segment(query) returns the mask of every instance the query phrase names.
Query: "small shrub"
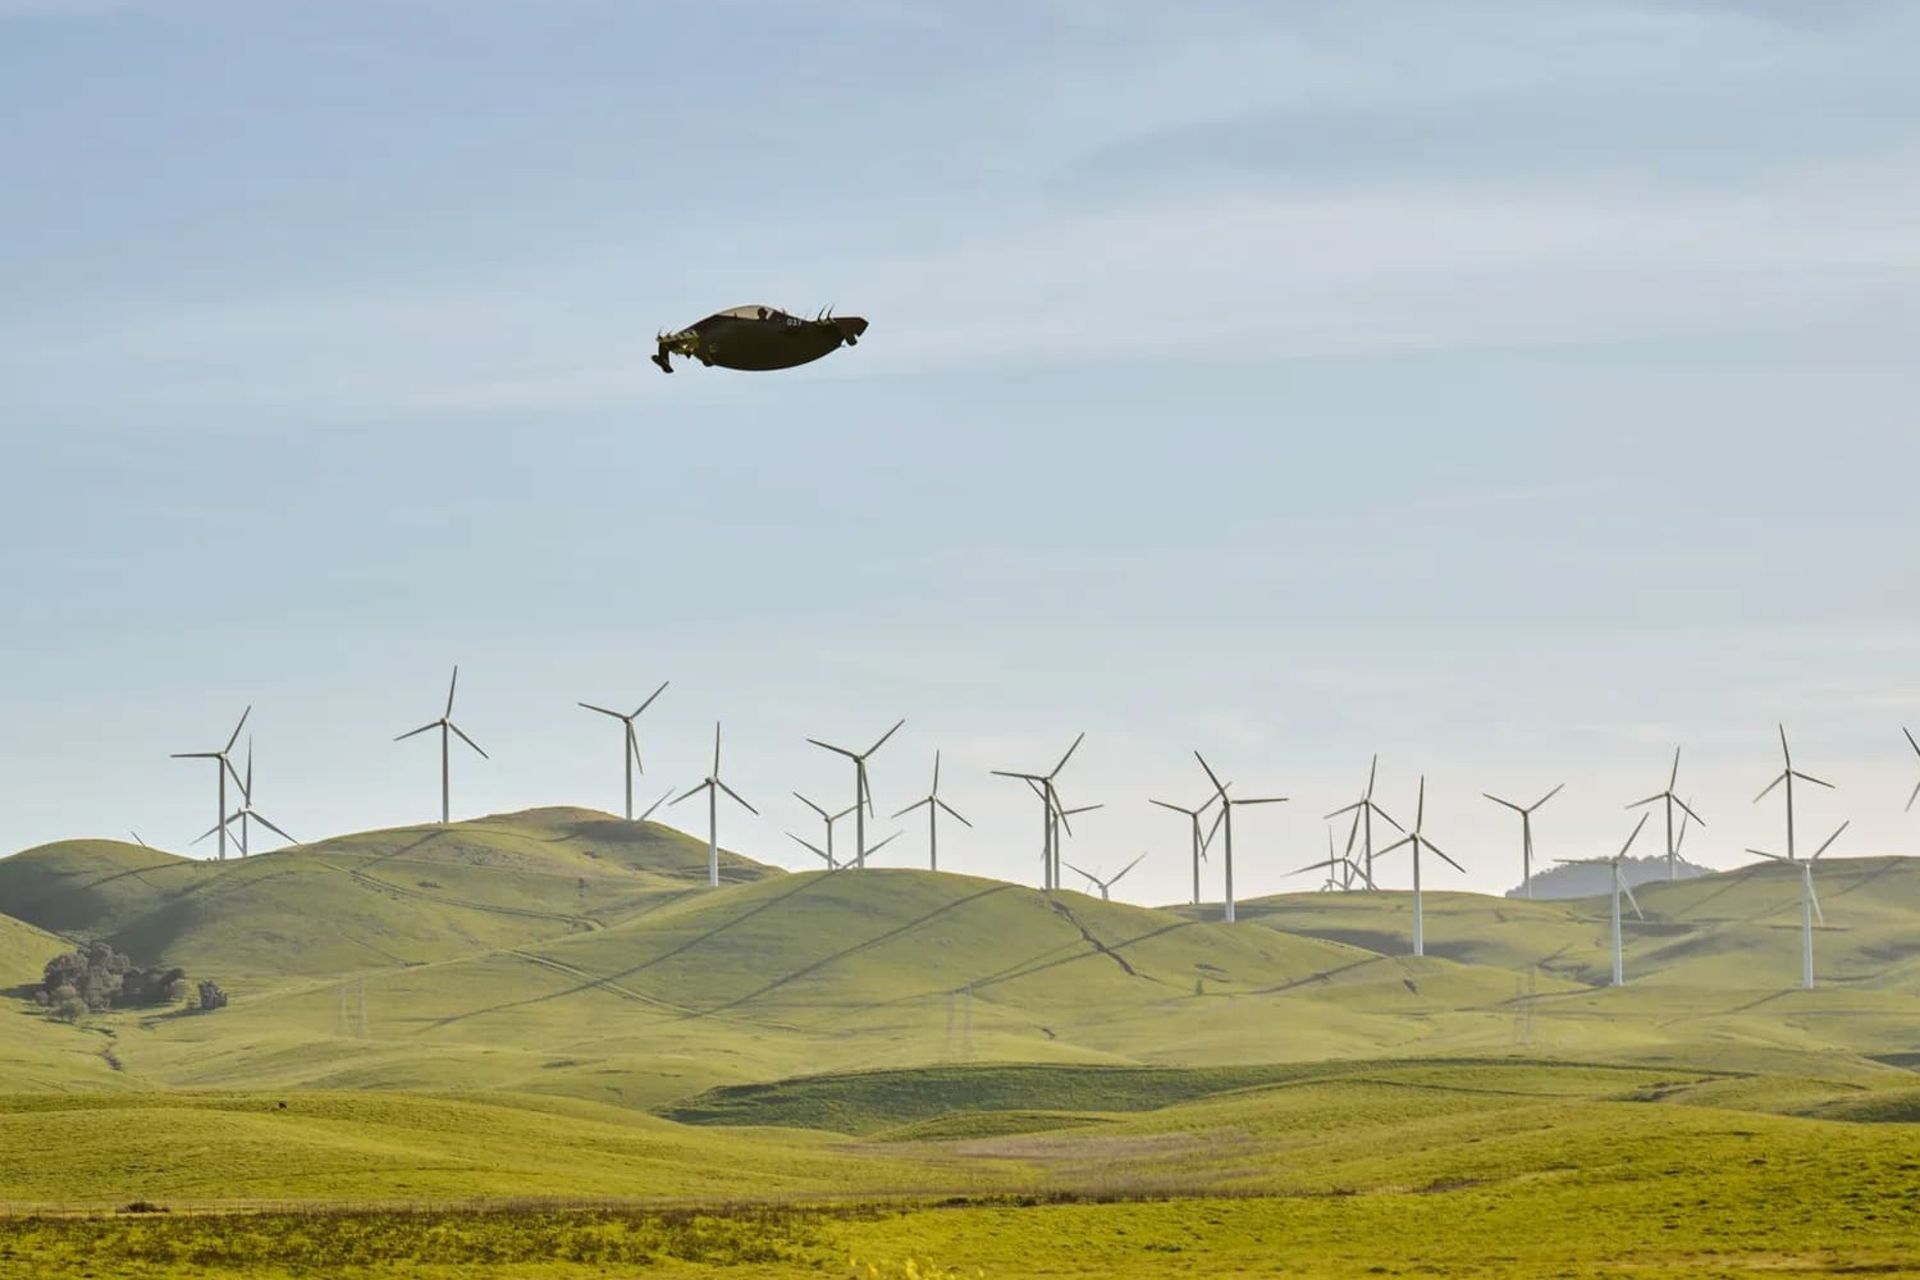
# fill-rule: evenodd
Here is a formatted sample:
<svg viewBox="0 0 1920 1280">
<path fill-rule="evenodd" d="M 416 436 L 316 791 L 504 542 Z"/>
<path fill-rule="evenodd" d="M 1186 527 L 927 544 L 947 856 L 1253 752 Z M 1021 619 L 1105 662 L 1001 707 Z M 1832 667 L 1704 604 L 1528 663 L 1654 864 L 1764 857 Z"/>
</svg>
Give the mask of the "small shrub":
<svg viewBox="0 0 1920 1280">
<path fill-rule="evenodd" d="M 228 995 L 212 979 L 202 979 L 198 985 L 198 1008 L 204 1012 L 226 1007 L 228 1003 Z"/>
</svg>

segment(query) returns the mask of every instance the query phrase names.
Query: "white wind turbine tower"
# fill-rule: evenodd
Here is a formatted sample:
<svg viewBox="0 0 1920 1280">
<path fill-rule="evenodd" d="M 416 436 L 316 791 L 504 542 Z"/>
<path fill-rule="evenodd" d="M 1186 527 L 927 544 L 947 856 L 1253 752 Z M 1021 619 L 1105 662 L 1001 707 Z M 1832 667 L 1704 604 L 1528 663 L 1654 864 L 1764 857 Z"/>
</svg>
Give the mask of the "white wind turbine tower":
<svg viewBox="0 0 1920 1280">
<path fill-rule="evenodd" d="M 940 753 L 936 750 L 931 789 L 927 796 L 892 815 L 896 819 L 918 808 L 926 807 L 928 811 L 930 870 L 938 871 L 937 845 L 938 813 L 944 811 L 970 829 L 972 824 L 940 797 L 938 791 L 940 772 Z"/>
<path fill-rule="evenodd" d="M 1420 855 L 1423 849 L 1430 851 L 1462 873 L 1465 869 L 1423 835 L 1424 805 L 1424 774 L 1420 778 L 1415 825 L 1411 832 L 1401 839 L 1379 851 L 1379 856 L 1384 856 L 1404 846 L 1410 846 L 1412 851 L 1414 914 L 1414 956 L 1424 956 L 1424 941 L 1421 863 Z"/>
<path fill-rule="evenodd" d="M 856 811 L 857 805 L 832 813 L 795 790 L 793 795 L 823 820 L 825 831 L 825 849 L 821 848 L 788 832 L 789 836 L 824 858 L 830 870 L 839 870 L 841 865 L 834 853 L 834 833 L 837 822 Z"/>
<path fill-rule="evenodd" d="M 451 718 L 458 677 L 458 665 L 454 666 L 443 716 L 416 729 L 397 736 L 396 742 L 439 728 L 441 741 L 442 825 L 450 823 L 450 736 L 457 736 L 483 758 L 489 758 L 486 752 L 452 722 Z"/>
<path fill-rule="evenodd" d="M 721 739 L 721 724 L 716 722 L 715 738 L 712 771 L 702 782 L 676 798 L 672 803 L 676 804 L 704 790 L 708 793 L 709 809 L 709 886 L 717 888 L 719 883 L 717 824 L 717 796 L 722 791 L 757 817 L 759 812 L 720 778 Z"/>
<path fill-rule="evenodd" d="M 1149 801 L 1154 805 L 1187 816 L 1190 824 L 1192 877 L 1192 904 L 1198 906 L 1201 898 L 1200 867 L 1210 844 L 1210 834 L 1203 832 L 1202 817 L 1218 799 L 1217 795 L 1210 795 L 1199 808 L 1188 808 L 1168 802 L 1156 799 Z"/>
<path fill-rule="evenodd" d="M 250 704 L 243 713 L 224 747 L 214 751 L 173 753 L 172 759 L 210 759 L 216 762 L 218 786 L 217 807 L 218 859 L 225 860 L 227 845 L 227 827 L 226 783 L 230 775 L 236 783 L 242 782 L 229 757 L 251 712 Z"/>
<path fill-rule="evenodd" d="M 252 805 L 253 775 L 253 744 L 250 736 L 247 754 L 245 775 L 241 783 L 242 802 L 240 807 L 226 819 L 223 825 L 228 826 L 237 821 L 240 825 L 240 855 L 244 858 L 250 854 L 250 823 L 256 820 L 291 844 L 298 845 L 298 841 L 275 824 Z M 210 829 L 195 840 L 196 844 L 215 834 L 215 829 Z"/>
<path fill-rule="evenodd" d="M 1058 855 L 1059 832 L 1062 827 L 1070 836 L 1072 827 L 1065 820 L 1069 812 L 1062 809 L 1055 784 L 1057 778 L 1086 736 L 1084 731 L 1079 734 L 1051 772 L 1043 775 L 1013 771 L 993 770 L 993 775 L 1023 780 L 1043 801 L 1043 890 L 1058 889 L 1059 872 Z"/>
<path fill-rule="evenodd" d="M 1676 794 L 1677 775 L 1681 752 L 1680 748 L 1676 747 L 1668 788 L 1663 791 L 1627 806 L 1629 810 L 1664 801 L 1666 844 L 1669 882 L 1677 880 L 1678 849 L 1675 840 L 1674 810 L 1677 805 L 1694 823 L 1704 826 L 1704 821 Z"/>
<path fill-rule="evenodd" d="M 1372 823 L 1374 816 L 1378 816 L 1396 830 L 1404 833 L 1405 829 L 1373 800 L 1378 758 L 1377 752 L 1372 758 L 1366 790 L 1360 800 L 1324 816 L 1326 821 L 1352 811 L 1362 823 L 1364 832 L 1362 877 L 1368 889 L 1374 889 L 1373 862 L 1377 852 L 1374 847 Z"/>
<path fill-rule="evenodd" d="M 1147 853 L 1143 852 L 1111 877 L 1104 879 L 1065 861 L 1063 865 L 1079 874 L 1099 889 L 1102 901 L 1110 901 L 1110 888 L 1146 857 Z"/>
<path fill-rule="evenodd" d="M 1523 879 L 1524 895 L 1527 899 L 1532 900 L 1531 869 L 1534 849 L 1531 827 L 1532 814 L 1559 793 L 1565 787 L 1563 783 L 1556 786 L 1529 807 L 1483 792 L 1484 797 L 1519 814 L 1522 822 Z"/>
<path fill-rule="evenodd" d="M 1231 798 L 1228 794 L 1229 784 L 1223 783 L 1196 750 L 1196 758 L 1214 787 L 1221 811 L 1215 822 L 1215 827 L 1222 830 L 1223 836 L 1224 897 L 1223 922 L 1232 923 L 1236 920 L 1233 876 L 1232 812 L 1236 805 L 1284 803 L 1288 797 Z"/>
<path fill-rule="evenodd" d="M 1612 960 L 1611 986 L 1618 988 L 1624 986 L 1621 897 L 1623 893 L 1639 918 L 1644 920 L 1644 915 L 1622 873 L 1622 864 L 1634 842 L 1645 825 L 1649 815 L 1643 813 L 1619 853 L 1610 858 L 1566 859 L 1556 860 L 1566 865 L 1605 865 L 1611 870 L 1611 938 Z"/>
<path fill-rule="evenodd" d="M 633 713 L 626 714 L 598 705 L 579 702 L 580 707 L 622 722 L 624 729 L 624 737 L 622 751 L 625 788 L 625 801 L 624 816 L 629 821 L 633 820 L 634 774 L 644 770 L 634 721 L 667 689 L 669 682 L 664 681 Z"/>
<path fill-rule="evenodd" d="M 806 739 L 809 743 L 850 759 L 856 767 L 856 786 L 855 809 L 856 841 L 855 868 L 864 869 L 867 850 L 865 839 L 865 818 L 873 812 L 868 781 L 867 761 L 905 723 L 902 718 L 864 752 L 857 752 L 812 738 Z"/>
<path fill-rule="evenodd" d="M 1783 771 L 1754 799 L 1756 804 L 1784 781 L 1786 805 L 1786 860 L 1796 861 L 1794 794 L 1792 785 L 1796 779 L 1829 789 L 1834 789 L 1832 784 L 1797 770 L 1793 766 L 1783 724 L 1779 729 L 1784 763 Z"/>
<path fill-rule="evenodd" d="M 1801 871 L 1802 889 L 1802 960 L 1803 964 L 1802 989 L 1813 990 L 1815 986 L 1813 951 L 1813 927 L 1816 917 L 1823 927 L 1824 918 L 1812 881 L 1813 864 L 1839 837 L 1850 824 L 1848 820 L 1842 823 L 1810 857 L 1804 860 L 1790 859 L 1778 854 L 1750 848 L 1749 853 L 1780 862 L 1796 861 Z"/>
</svg>

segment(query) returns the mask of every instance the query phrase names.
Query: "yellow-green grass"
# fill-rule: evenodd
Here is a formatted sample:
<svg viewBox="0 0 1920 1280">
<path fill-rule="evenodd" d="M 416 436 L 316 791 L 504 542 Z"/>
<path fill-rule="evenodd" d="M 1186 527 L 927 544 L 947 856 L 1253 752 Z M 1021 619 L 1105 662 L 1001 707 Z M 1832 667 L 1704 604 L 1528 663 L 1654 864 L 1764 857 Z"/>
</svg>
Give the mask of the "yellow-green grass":
<svg viewBox="0 0 1920 1280">
<path fill-rule="evenodd" d="M 289 1097 L 285 1112 L 264 1097 L 36 1098 L 0 1110 L 0 1198 L 106 1204 L 145 1198 L 174 1210 L 289 1200 L 320 1204 L 391 1198 L 399 1186 L 417 1200 L 553 1196 L 837 1202 L 809 1212 L 709 1214 L 697 1239 L 658 1218 L 617 1212 L 175 1218 L 168 1221 L 10 1219 L 0 1223 L 0 1261 L 24 1277 L 77 1273 L 184 1275 L 205 1264 L 236 1275 L 404 1273 L 453 1276 L 586 1276 L 603 1267 L 655 1263 L 668 1275 L 846 1274 L 850 1257 L 900 1273 L 907 1257 L 1001 1277 L 1325 1274 L 1740 1274 L 1798 1270 L 1897 1270 L 1913 1263 L 1913 1224 L 1920 1215 L 1920 1145 L 1911 1126 L 1799 1118 L 1675 1100 L 1726 1081 L 1710 1074 L 1527 1063 L 1365 1063 L 1144 1112 L 1085 1114 L 1045 1131 L 891 1135 L 855 1142 L 802 1132 L 691 1130 L 588 1104 L 521 1099 Z M 1863 1099 L 1911 1091 L 1840 1089 Z M 233 1151 L 217 1169 L 204 1145 Z"/>
</svg>

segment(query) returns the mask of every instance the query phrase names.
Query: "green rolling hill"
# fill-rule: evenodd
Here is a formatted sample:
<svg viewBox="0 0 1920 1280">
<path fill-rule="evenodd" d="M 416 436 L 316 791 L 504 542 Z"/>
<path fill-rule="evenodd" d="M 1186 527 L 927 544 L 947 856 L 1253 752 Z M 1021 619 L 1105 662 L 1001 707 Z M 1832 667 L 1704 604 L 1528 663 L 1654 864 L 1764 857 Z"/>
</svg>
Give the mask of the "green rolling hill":
<svg viewBox="0 0 1920 1280">
<path fill-rule="evenodd" d="M 206 1185 L 196 1162 L 156 1154 L 183 1131 L 207 1133 L 205 1150 L 249 1173 L 250 1195 L 299 1197 L 302 1177 L 327 1196 L 507 1193 L 513 1178 L 484 1172 L 509 1135 L 557 1122 L 582 1151 L 522 1165 L 571 1195 L 610 1182 L 633 1194 L 667 1194 L 675 1161 L 721 1162 L 741 1174 L 793 1154 L 813 1190 L 1032 1185 L 1047 1161 L 980 1162 L 944 1144 L 1007 1141 L 1009 1151 L 1055 1150 L 1058 1130 L 1119 1135 L 1149 1150 L 1164 1126 L 1356 1098 L 1377 1109 L 1437 1071 L 1446 1091 L 1477 1096 L 1492 1073 L 1526 1067 L 1530 1091 L 1654 1088 L 1664 1101 L 1854 1121 L 1911 1119 L 1920 1040 L 1920 860 L 1875 857 L 1821 863 L 1820 991 L 1798 991 L 1798 877 L 1770 866 L 1639 888 L 1646 920 L 1627 919 L 1627 988 L 1608 990 L 1607 898 L 1528 902 L 1451 892 L 1426 895 L 1428 957 L 1410 958 L 1411 896 L 1400 893 L 1300 894 L 1249 901 L 1232 927 L 1191 908 L 1149 908 L 963 876 L 896 869 L 790 874 L 726 853 L 720 889 L 705 887 L 705 845 L 677 832 L 581 810 L 546 809 L 455 824 L 369 832 L 216 864 L 109 841 L 64 841 L 0 861 L 0 989 L 14 989 L 0 1022 L 0 1094 L 13 1093 L 13 1136 L 30 1143 L 49 1125 L 94 1126 L 97 1153 L 135 1136 L 179 1196 Z M 59 1024 L 24 997 L 47 958 L 90 938 L 221 982 L 235 997 L 222 1011 L 124 1010 Z M 880 1143 L 846 1169 L 819 1133 L 756 1147 L 752 1134 L 796 1125 Z M 77 1156 L 44 1198 L 69 1196 L 89 1164 Z M 1225 1157 L 1204 1184 L 1233 1189 L 1239 1164 Z M 35 1175 L 24 1165 L 0 1178 L 30 1200 Z M 49 1112 L 49 1093 L 101 1099 Z M 1074 1176 L 1097 1182 L 1097 1154 Z"/>
</svg>

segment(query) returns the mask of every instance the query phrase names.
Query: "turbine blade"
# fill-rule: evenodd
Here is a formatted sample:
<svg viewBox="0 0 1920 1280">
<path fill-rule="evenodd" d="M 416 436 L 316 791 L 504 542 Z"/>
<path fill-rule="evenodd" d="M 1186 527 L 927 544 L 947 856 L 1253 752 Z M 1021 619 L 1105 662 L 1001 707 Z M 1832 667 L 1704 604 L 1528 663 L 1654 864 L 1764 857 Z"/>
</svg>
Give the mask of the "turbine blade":
<svg viewBox="0 0 1920 1280">
<path fill-rule="evenodd" d="M 1784 781 L 1789 775 L 1784 772 L 1771 781 L 1764 790 L 1755 797 L 1754 803 L 1758 803 L 1761 800 Z"/>
<path fill-rule="evenodd" d="M 1193 753 L 1214 786 L 1217 794 L 1224 798 L 1225 794 L 1225 788 L 1211 768 L 1197 750 Z"/>
<path fill-rule="evenodd" d="M 902 809 L 891 814 L 889 818 L 896 819 L 919 808 L 937 803 L 932 796 L 917 801 Z"/>
<path fill-rule="evenodd" d="M 1320 869 L 1338 865 L 1343 860 L 1334 856 L 1296 869 L 1285 874 L 1289 876 L 1297 875 Z"/>
<path fill-rule="evenodd" d="M 904 718 L 902 718 L 875 742 L 866 752 L 862 753 L 863 757 L 870 756 L 879 750 L 905 723 Z"/>
<path fill-rule="evenodd" d="M 646 710 L 668 687 L 669 681 L 663 681 L 661 685 L 638 707 L 631 718 L 636 718 Z"/>
<path fill-rule="evenodd" d="M 943 800 L 936 798 L 935 803 L 941 809 L 970 829 L 974 827 L 972 823 Z"/>
<path fill-rule="evenodd" d="M 1143 851 L 1106 882 L 1109 888 L 1116 883 L 1143 860 L 1147 854 Z"/>
<path fill-rule="evenodd" d="M 791 832 L 785 832 L 789 837 L 825 860 L 828 856 L 825 851 L 811 842 Z"/>
<path fill-rule="evenodd" d="M 870 857 L 900 837 L 901 832 L 894 832 L 876 843 L 868 846 L 865 854 Z"/>
<path fill-rule="evenodd" d="M 578 706 L 600 714 L 624 721 L 626 717 L 617 712 L 602 706 L 578 701 Z"/>
<path fill-rule="evenodd" d="M 1437 846 L 1423 838 L 1422 843 L 1426 849 L 1439 857 L 1460 872 L 1465 873 L 1464 867 Z"/>
<path fill-rule="evenodd" d="M 1745 851 L 1753 855 L 1780 862 L 1788 861 L 1783 855 L 1750 848 Z"/>
<path fill-rule="evenodd" d="M 1816 922 L 1824 927 L 1824 915 L 1811 877 L 1810 866 L 1805 873 L 1805 886 Z"/>
<path fill-rule="evenodd" d="M 1366 802 L 1362 800 L 1337 809 L 1323 816 L 1323 821 L 1328 821 L 1349 812 L 1360 810 L 1365 807 Z"/>
<path fill-rule="evenodd" d="M 1529 807 L 1528 812 L 1536 810 L 1553 798 L 1564 788 L 1565 784 L 1561 782 Z"/>
<path fill-rule="evenodd" d="M 824 820 L 829 822 L 833 821 L 833 816 L 828 814 L 826 810 L 797 791 L 790 793 Z"/>
<path fill-rule="evenodd" d="M 1085 738 L 1086 734 L 1082 730 L 1048 776 L 1049 779 L 1056 777 L 1065 767 Z"/>
<path fill-rule="evenodd" d="M 1673 795 L 1674 802 L 1692 822 L 1705 827 L 1704 820 L 1682 799 L 1677 795 Z"/>
<path fill-rule="evenodd" d="M 1508 808 L 1518 813 L 1527 812 L 1523 807 L 1513 802 L 1488 793 L 1482 792 L 1483 796 L 1493 802 Z"/>
<path fill-rule="evenodd" d="M 1236 799 L 1233 803 L 1240 805 L 1252 805 L 1274 803 L 1284 803 L 1289 801 L 1290 797 L 1257 797 Z"/>
<path fill-rule="evenodd" d="M 171 753 L 171 758 L 199 759 L 197 758 L 220 759 L 222 753 L 218 752 L 193 752 L 189 753 Z"/>
<path fill-rule="evenodd" d="M 638 821 L 643 822 L 647 821 L 656 810 L 673 795 L 671 788 L 642 813 Z"/>
<path fill-rule="evenodd" d="M 456 725 L 449 721 L 447 727 L 466 744 L 484 758 L 490 758 L 486 752 Z"/>
<path fill-rule="evenodd" d="M 1405 828 L 1386 811 L 1377 804 L 1371 804 L 1372 811 L 1396 830 L 1405 832 Z"/>
<path fill-rule="evenodd" d="M 941 754 L 937 749 L 934 764 L 932 785 L 930 793 L 937 796 L 940 776 Z"/>
<path fill-rule="evenodd" d="M 1834 784 L 1814 776 L 1795 770 L 1793 775 L 1804 781 L 1830 789 L 1835 789 Z"/>
<path fill-rule="evenodd" d="M 1062 864 L 1068 869 L 1083 876 L 1087 880 L 1096 884 L 1100 883 L 1099 879 L 1090 873 L 1063 859 Z"/>
<path fill-rule="evenodd" d="M 1631 847 L 1646 824 L 1650 814 L 1642 814 L 1640 820 L 1636 825 L 1626 842 L 1622 847 L 1619 857 L 1625 857 Z"/>
<path fill-rule="evenodd" d="M 1681 748 L 1677 746 L 1674 755 L 1668 790 L 1670 793 L 1677 784 L 1677 775 L 1681 757 Z"/>
<path fill-rule="evenodd" d="M 851 750 L 831 744 L 812 738 L 805 739 L 809 744 L 814 745 L 857 761 L 860 757 Z"/>
<path fill-rule="evenodd" d="M 1396 850 L 1401 847 L 1413 844 L 1413 837 L 1409 835 L 1383 848 L 1375 851 L 1375 858 L 1381 857 Z"/>
<path fill-rule="evenodd" d="M 1902 731 L 1910 745 L 1918 756 L 1920 754 L 1920 741 L 1917 741 L 1911 731 L 1903 727 Z"/>
<path fill-rule="evenodd" d="M 393 741 L 398 741 L 406 739 L 439 727 L 440 721 L 435 721 L 397 736 Z"/>
<path fill-rule="evenodd" d="M 751 813 L 758 815 L 758 811 L 735 791 L 722 781 L 715 777 L 714 784 Z"/>
<path fill-rule="evenodd" d="M 1665 799 L 1669 793 L 1663 792 L 1631 803 L 1624 807 L 1629 810 L 1646 806 Z"/>
<path fill-rule="evenodd" d="M 1633 894 L 1631 887 L 1622 876 L 1620 884 L 1622 891 L 1638 918 L 1644 921 L 1645 916 Z"/>
<path fill-rule="evenodd" d="M 712 785 L 711 781 L 704 781 L 673 799 L 669 804 L 676 805 L 707 788 Z"/>
<path fill-rule="evenodd" d="M 1842 823 L 1816 850 L 1809 860 L 1817 860 L 1834 843 L 1850 824 L 1850 819 Z"/>
<path fill-rule="evenodd" d="M 275 833 L 279 835 L 290 844 L 299 844 L 299 841 L 257 811 L 250 811 L 249 815 L 252 820 L 260 823 Z"/>
<path fill-rule="evenodd" d="M 1920 799 L 1920 782 L 1917 782 L 1906 803 L 1905 810 L 1911 812 L 1916 799 Z"/>
<path fill-rule="evenodd" d="M 224 750 L 230 752 L 237 742 L 241 732 L 251 713 L 250 704 L 243 712 L 232 733 Z"/>
<path fill-rule="evenodd" d="M 625 726 L 625 735 L 627 745 L 637 772 L 644 773 L 644 766 L 638 741 L 637 734 L 631 721 L 626 721 Z"/>
<path fill-rule="evenodd" d="M 1150 799 L 1150 804 L 1191 817 L 1197 816 L 1198 811 L 1187 809 L 1178 805 L 1158 799 Z M 1916 787 L 1916 792 L 1920 794 L 1920 787 Z"/>
<path fill-rule="evenodd" d="M 450 718 L 456 692 L 459 669 L 457 663 L 453 669 L 449 687 L 449 692 L 444 715 Z"/>
<path fill-rule="evenodd" d="M 721 723 L 716 721 L 712 775 L 717 779 L 720 768 L 721 746 Z"/>
</svg>

